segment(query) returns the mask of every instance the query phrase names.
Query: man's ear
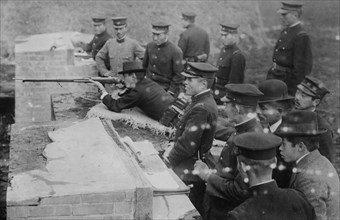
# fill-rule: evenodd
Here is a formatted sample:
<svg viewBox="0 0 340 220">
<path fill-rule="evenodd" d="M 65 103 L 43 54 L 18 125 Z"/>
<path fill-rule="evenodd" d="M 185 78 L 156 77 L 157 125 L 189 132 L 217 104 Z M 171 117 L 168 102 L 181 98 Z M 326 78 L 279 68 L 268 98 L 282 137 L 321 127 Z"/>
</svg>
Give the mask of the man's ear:
<svg viewBox="0 0 340 220">
<path fill-rule="evenodd" d="M 301 152 L 306 150 L 307 149 L 305 144 L 301 141 L 301 142 L 298 143 L 298 151 L 300 151 Z"/>
<path fill-rule="evenodd" d="M 312 102 L 314 107 L 317 107 L 319 105 L 321 100 L 317 98 L 315 98 Z"/>
</svg>

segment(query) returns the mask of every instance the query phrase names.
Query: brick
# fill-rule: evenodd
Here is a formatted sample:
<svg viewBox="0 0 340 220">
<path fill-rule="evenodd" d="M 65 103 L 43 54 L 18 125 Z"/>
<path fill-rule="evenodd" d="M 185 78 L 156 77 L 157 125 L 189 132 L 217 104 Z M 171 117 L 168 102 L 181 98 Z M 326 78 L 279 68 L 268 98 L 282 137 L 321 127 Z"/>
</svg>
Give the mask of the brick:
<svg viewBox="0 0 340 220">
<path fill-rule="evenodd" d="M 106 215 L 108 216 L 103 216 L 103 220 L 128 220 L 135 219 L 131 216 L 127 215 Z"/>
<path fill-rule="evenodd" d="M 30 217 L 24 220 L 59 220 L 59 217 L 54 217 L 56 216 L 52 217 L 48 217 L 44 216 L 46 217 Z"/>
<path fill-rule="evenodd" d="M 120 191 L 120 192 L 107 193 L 99 194 L 86 194 L 81 196 L 81 202 L 84 203 L 111 203 L 116 202 L 125 201 L 126 195 L 124 191 Z"/>
<path fill-rule="evenodd" d="M 70 196 L 66 196 L 54 197 L 43 198 L 40 203 L 42 205 L 60 204 L 79 204 L 80 202 L 80 195 L 74 195 Z"/>
<path fill-rule="evenodd" d="M 28 215 L 28 207 L 26 206 L 9 206 L 11 207 L 7 207 L 7 216 L 12 218 L 23 217 L 27 217 Z"/>
<path fill-rule="evenodd" d="M 32 217 L 38 217 L 47 216 L 51 216 L 55 215 L 55 207 L 53 206 L 39 206 L 35 207 L 29 207 L 29 216 Z"/>
<path fill-rule="evenodd" d="M 89 216 L 83 216 L 82 219 L 85 220 L 103 220 L 103 216 L 101 215 L 91 215 Z"/>
<path fill-rule="evenodd" d="M 72 210 L 70 204 L 69 206 L 65 206 L 66 205 L 62 206 L 55 206 L 55 215 L 58 216 L 68 216 L 72 214 Z"/>
<path fill-rule="evenodd" d="M 81 216 L 66 216 L 68 217 L 64 216 L 60 216 L 62 217 L 58 217 L 58 220 L 83 220 L 83 217 Z"/>
<path fill-rule="evenodd" d="M 133 212 L 133 202 L 129 201 L 130 202 L 120 202 L 114 203 L 114 213 L 117 214 L 129 214 Z"/>
<path fill-rule="evenodd" d="M 108 214 L 112 214 L 113 212 L 113 204 L 84 204 L 80 205 L 73 205 L 73 215 L 77 216 L 78 215 L 89 215 Z"/>
</svg>

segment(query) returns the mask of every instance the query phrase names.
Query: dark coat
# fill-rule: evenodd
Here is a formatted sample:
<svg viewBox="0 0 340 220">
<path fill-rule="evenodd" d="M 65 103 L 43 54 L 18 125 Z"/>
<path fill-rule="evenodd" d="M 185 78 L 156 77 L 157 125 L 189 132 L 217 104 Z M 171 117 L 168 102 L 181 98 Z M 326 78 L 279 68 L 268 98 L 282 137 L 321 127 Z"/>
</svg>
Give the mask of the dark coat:
<svg viewBox="0 0 340 220">
<path fill-rule="evenodd" d="M 182 52 L 180 48 L 169 41 L 168 41 L 163 44 L 158 46 L 153 42 L 151 42 L 147 45 L 143 61 L 143 66 L 147 71 L 147 77 L 153 80 L 159 84 L 167 91 L 173 92 L 174 94 L 178 94 L 181 86 L 185 78 L 180 74 L 183 70 L 182 57 Z"/>
<path fill-rule="evenodd" d="M 148 78 L 144 78 L 136 84 L 135 88 L 130 90 L 117 100 L 113 99 L 110 95 L 106 95 L 103 99 L 103 103 L 107 106 L 109 110 L 116 112 L 121 112 L 121 110 L 135 107 L 139 107 L 147 116 L 156 120 L 159 120 L 162 116 L 164 112 L 173 101 L 173 97 L 162 89 L 162 87 Z"/>
<path fill-rule="evenodd" d="M 87 44 L 85 46 L 84 51 L 85 51 L 92 54 L 94 60 L 101 47 L 102 48 L 103 47 L 107 40 L 112 38 L 112 36 L 106 31 L 99 35 L 95 35 L 93 39 Z"/>
<path fill-rule="evenodd" d="M 221 49 L 217 63 L 218 71 L 216 74 L 216 79 L 214 89 L 214 95 L 215 99 L 219 99 L 225 96 L 226 92 L 225 85 L 229 83 L 244 83 L 244 72 L 246 64 L 245 58 L 239 48 L 235 45 L 226 46 Z"/>
<path fill-rule="evenodd" d="M 289 94 L 294 96 L 297 89 L 297 85 L 302 82 L 306 75 L 310 74 L 311 70 L 312 70 L 313 60 L 311 45 L 311 41 L 308 35 L 299 23 L 298 25 L 284 29 L 281 33 L 279 38 L 275 46 L 273 56 L 273 62 L 283 67 L 291 69 L 287 71 L 282 71 L 271 68 L 268 72 L 267 79 L 272 78 L 283 80 L 287 85 Z"/>
<path fill-rule="evenodd" d="M 316 215 L 318 220 L 325 219 L 340 219 L 340 214 L 339 209 L 340 205 L 339 201 L 340 197 L 339 191 L 340 191 L 339 181 L 339 177 L 334 167 L 325 157 L 320 154 L 318 150 L 314 150 L 307 155 L 303 158 L 299 162 L 296 166 L 296 173 L 293 172 L 290 182 L 290 188 L 298 190 L 304 194 L 315 209 Z"/>
<path fill-rule="evenodd" d="M 228 212 L 244 201 L 245 199 L 249 197 L 248 187 L 244 183 L 243 179 L 241 179 L 237 170 L 237 160 L 235 152 L 235 147 L 232 140 L 235 136 L 242 133 L 254 131 L 259 132 L 263 132 L 262 126 L 259 121 L 255 118 L 235 126 L 236 131 L 228 140 L 226 145 L 223 149 L 220 156 L 219 160 L 216 165 L 217 174 L 211 174 L 207 181 L 206 195 L 204 203 L 205 209 L 205 213 L 204 215 L 206 219 L 224 219 Z"/>
<path fill-rule="evenodd" d="M 178 122 L 176 126 L 176 130 L 174 147 L 170 152 L 168 157 L 171 165 L 178 176 L 185 181 L 201 181 L 198 176 L 191 174 L 191 171 L 194 169 L 193 164 L 199 159 L 204 160 L 204 157 L 208 156 L 209 151 L 212 145 L 216 126 L 217 114 L 217 107 L 210 90 L 192 97 L 192 102 L 185 110 L 184 114 Z M 190 172 L 187 174 L 182 173 L 186 168 Z"/>
<path fill-rule="evenodd" d="M 210 48 L 209 37 L 206 31 L 202 29 L 194 24 L 190 24 L 186 30 L 180 34 L 180 38 L 178 44 L 178 45 L 181 49 L 183 53 L 183 58 L 188 60 L 189 61 L 196 61 L 197 57 L 195 56 L 202 55 L 204 52 L 208 56 L 210 52 Z"/>
<path fill-rule="evenodd" d="M 327 132 L 319 136 L 319 152 L 324 156 L 331 162 L 334 162 L 336 153 L 335 148 L 333 144 L 333 136 L 332 129 L 328 122 L 323 118 L 320 115 L 316 110 L 317 115 L 318 125 L 320 130 L 327 130 Z"/>
<path fill-rule="evenodd" d="M 252 220 L 312 220 L 316 218 L 315 213 L 313 207 L 309 203 L 305 196 L 301 193 L 292 189 L 282 189 L 278 187 L 275 181 L 269 182 L 254 186 L 249 189 L 253 195 L 240 205 L 233 210 L 229 212 L 226 219 L 235 220 L 243 220 L 247 219 Z"/>
</svg>

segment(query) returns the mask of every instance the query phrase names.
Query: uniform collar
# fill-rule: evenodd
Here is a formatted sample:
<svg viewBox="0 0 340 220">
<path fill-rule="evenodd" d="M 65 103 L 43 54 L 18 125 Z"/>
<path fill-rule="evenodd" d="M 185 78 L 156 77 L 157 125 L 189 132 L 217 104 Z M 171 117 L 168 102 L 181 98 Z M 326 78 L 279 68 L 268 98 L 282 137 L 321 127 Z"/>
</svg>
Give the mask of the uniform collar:
<svg viewBox="0 0 340 220">
<path fill-rule="evenodd" d="M 202 98 L 210 95 L 211 93 L 210 89 L 208 89 L 206 90 L 201 92 L 193 96 L 192 96 L 191 100 L 192 98 L 192 102 L 196 101 Z"/>
<path fill-rule="evenodd" d="M 169 40 L 167 40 L 167 41 L 160 45 L 155 45 L 159 48 L 160 48 L 164 47 L 169 44 Z"/>
<path fill-rule="evenodd" d="M 282 117 L 280 120 L 269 126 L 270 132 L 273 133 L 275 132 L 281 123 L 282 121 Z"/>
<path fill-rule="evenodd" d="M 289 26 L 289 28 L 295 27 L 296 26 L 302 23 L 300 22 L 302 21 L 297 21 L 297 22 Z"/>
<path fill-rule="evenodd" d="M 275 180 L 271 180 L 259 184 L 253 185 L 255 186 L 250 187 L 250 191 L 252 192 L 253 196 L 265 195 L 271 192 L 276 190 L 278 188 L 277 184 Z"/>
<path fill-rule="evenodd" d="M 223 47 L 225 48 L 223 49 L 228 50 L 237 48 L 236 43 L 235 43 L 231 45 L 227 45 Z"/>
<path fill-rule="evenodd" d="M 190 23 L 186 28 L 187 29 L 189 29 L 195 26 L 195 24 L 194 23 Z"/>
<path fill-rule="evenodd" d="M 101 37 L 107 34 L 107 30 L 106 30 L 100 34 L 96 35 L 97 37 Z"/>
<path fill-rule="evenodd" d="M 236 132 L 238 133 L 242 133 L 252 130 L 255 126 L 256 128 L 256 122 L 257 124 L 256 117 L 255 117 L 253 118 L 252 118 L 248 120 L 235 125 Z"/>
<path fill-rule="evenodd" d="M 124 37 L 120 39 L 116 38 L 116 41 L 119 43 L 123 43 L 125 40 L 126 38 L 126 34 Z"/>
</svg>

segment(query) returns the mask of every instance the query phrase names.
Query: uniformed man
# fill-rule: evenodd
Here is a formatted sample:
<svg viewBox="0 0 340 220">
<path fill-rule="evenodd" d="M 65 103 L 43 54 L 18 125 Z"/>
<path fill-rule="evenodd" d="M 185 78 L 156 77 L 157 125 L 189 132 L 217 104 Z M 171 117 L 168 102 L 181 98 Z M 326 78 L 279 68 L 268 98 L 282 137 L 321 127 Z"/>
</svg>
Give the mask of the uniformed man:
<svg viewBox="0 0 340 220">
<path fill-rule="evenodd" d="M 180 48 L 168 40 L 169 28 L 170 24 L 160 21 L 152 24 L 152 29 L 153 41 L 147 44 L 145 53 L 143 61 L 143 67 L 147 69 L 147 76 L 159 84 L 168 92 L 173 95 L 177 96 L 183 89 L 181 86 L 183 82 L 184 78 L 181 74 L 183 70 L 182 57 L 182 52 Z"/>
<path fill-rule="evenodd" d="M 137 41 L 126 36 L 128 30 L 127 23 L 127 17 L 112 17 L 113 25 L 115 32 L 116 38 L 108 40 L 101 50 L 97 53 L 96 59 L 97 67 L 99 71 L 101 76 L 117 76 L 118 72 L 122 71 L 123 62 L 140 60 L 143 59 L 144 53 L 144 49 Z M 104 61 L 108 59 L 111 67 L 109 70 L 106 66 Z"/>
<path fill-rule="evenodd" d="M 278 11 L 281 17 L 282 25 L 284 27 L 275 46 L 272 61 L 273 59 L 273 67 L 268 71 L 267 80 L 272 78 L 282 80 L 287 84 L 289 94 L 294 96 L 298 85 L 306 75 L 310 74 L 313 62 L 311 45 L 311 41 L 308 35 L 301 25 L 300 17 L 302 13 L 302 4 L 294 3 L 289 3 L 283 2 L 281 7 Z"/>
<path fill-rule="evenodd" d="M 322 156 L 318 150 L 319 146 L 319 136 L 327 131 L 325 130 L 321 130 L 318 124 L 316 113 L 311 111 L 301 110 L 294 110 L 284 116 L 281 124 L 276 131 L 275 134 L 283 138 L 283 142 L 279 149 L 282 157 L 285 161 L 294 163 L 293 173 L 290 181 L 289 188 L 297 190 L 304 194 L 314 208 L 318 220 L 329 219 L 340 219 L 340 214 L 339 208 L 340 206 L 340 196 L 339 192 L 340 187 L 339 182 L 339 177 L 334 167 L 326 157 Z"/>
<path fill-rule="evenodd" d="M 272 170 L 276 162 L 276 149 L 281 143 L 282 139 L 272 134 L 250 132 L 241 134 L 235 137 L 233 141 L 238 151 L 238 169 L 246 181 L 250 188 L 251 197 L 249 198 L 233 210 L 229 212 L 227 217 L 224 219 L 247 219 L 276 220 L 311 220 L 315 219 L 315 213 L 313 208 L 309 203 L 305 196 L 300 192 L 290 189 L 282 189 L 277 186 L 276 182 L 272 178 Z"/>
<path fill-rule="evenodd" d="M 267 125 L 267 132 L 274 133 L 281 123 L 283 115 L 292 110 L 293 103 L 294 97 L 289 95 L 287 85 L 283 81 L 275 79 L 271 79 L 260 82 L 258 86 L 259 90 L 264 94 L 259 101 L 259 114 L 260 120 L 263 125 Z M 277 147 L 277 165 L 275 169 L 273 169 L 273 178 L 277 183 L 280 188 L 288 188 L 291 174 L 291 169 L 290 164 L 284 162 L 280 156 L 279 150 Z"/>
<path fill-rule="evenodd" d="M 244 56 L 240 50 L 237 45 L 239 39 L 238 30 L 239 25 L 231 24 L 221 24 L 221 29 L 220 34 L 223 45 L 223 48 L 221 49 L 217 63 L 218 71 L 216 75 L 216 79 L 214 89 L 214 97 L 218 105 L 223 103 L 219 100 L 226 94 L 225 85 L 231 83 L 244 83 L 244 73 L 246 62 Z"/>
<path fill-rule="evenodd" d="M 217 113 L 217 107 L 210 90 L 214 80 L 214 76 L 217 69 L 209 63 L 195 63 L 189 62 L 187 67 L 182 74 L 186 79 L 184 83 L 185 85 L 185 94 L 191 97 L 192 102 L 189 105 L 185 110 L 183 115 L 177 123 L 174 143 L 173 147 L 167 150 L 168 154 L 166 154 L 170 164 L 178 176 L 188 185 L 193 185 L 190 190 L 189 198 L 198 211 L 203 215 L 203 198 L 205 190 L 205 183 L 197 176 L 192 173 L 194 164 L 198 160 L 206 161 L 208 163 L 213 160 L 212 156 L 209 151 L 212 145 L 216 125 Z"/>
<path fill-rule="evenodd" d="M 80 44 L 81 48 L 88 53 L 92 54 L 94 60 L 99 50 L 103 47 L 107 40 L 112 38 L 112 36 L 107 32 L 106 23 L 106 17 L 101 15 L 99 15 L 92 17 L 93 25 L 93 26 L 95 34 L 93 38 L 90 42 L 85 44 L 86 43 L 80 42 Z M 109 65 L 109 63 L 106 64 Z"/>
<path fill-rule="evenodd" d="M 209 37 L 207 32 L 201 28 L 195 25 L 195 20 L 196 14 L 192 12 L 182 12 L 182 25 L 186 30 L 180 34 L 180 38 L 178 44 L 181 49 L 183 53 L 183 58 L 188 62 L 207 62 L 210 50 L 210 46 Z"/>
<path fill-rule="evenodd" d="M 232 141 L 234 137 L 240 134 L 251 131 L 258 132 L 263 132 L 263 129 L 258 119 L 256 111 L 259 98 L 263 95 L 257 88 L 257 87 L 251 84 L 229 84 L 226 86 L 228 103 L 226 103 L 226 112 L 228 116 L 234 118 L 236 123 L 235 128 L 236 132 L 231 135 L 224 138 L 227 139 L 227 144 L 224 146 L 217 163 L 215 167 L 216 172 L 209 170 L 207 165 L 201 161 L 197 161 L 195 164 L 195 168 L 198 172 L 199 177 L 206 182 L 206 194 L 204 200 L 204 219 L 225 219 L 228 212 L 244 201 L 249 195 L 248 190 L 237 170 L 237 161 L 235 151 L 235 147 Z"/>
<path fill-rule="evenodd" d="M 117 74 L 121 74 L 125 84 L 128 90 L 120 97 L 117 99 L 112 98 L 107 92 L 102 84 L 96 81 L 92 81 L 102 92 L 101 98 L 103 102 L 109 110 L 116 112 L 120 112 L 124 109 L 129 109 L 134 107 L 138 107 L 148 116 L 158 121 L 162 116 L 164 112 L 173 101 L 173 97 L 162 89 L 162 87 L 153 81 L 145 77 L 145 69 L 142 68 L 142 63 L 137 61 L 133 61 L 131 62 L 124 62 L 122 71 Z"/>
<path fill-rule="evenodd" d="M 323 82 L 316 78 L 311 76 L 306 76 L 304 80 L 297 86 L 297 90 L 295 96 L 295 109 L 300 110 L 306 110 L 316 112 L 319 126 L 323 130 L 327 130 L 327 132 L 320 135 L 320 146 L 319 150 L 321 154 L 327 158 L 332 162 L 334 162 L 335 152 L 335 148 L 333 144 L 333 134 L 332 129 L 328 122 L 323 118 L 322 118 L 317 110 L 317 108 L 322 100 L 326 94 L 330 93 Z"/>
</svg>

